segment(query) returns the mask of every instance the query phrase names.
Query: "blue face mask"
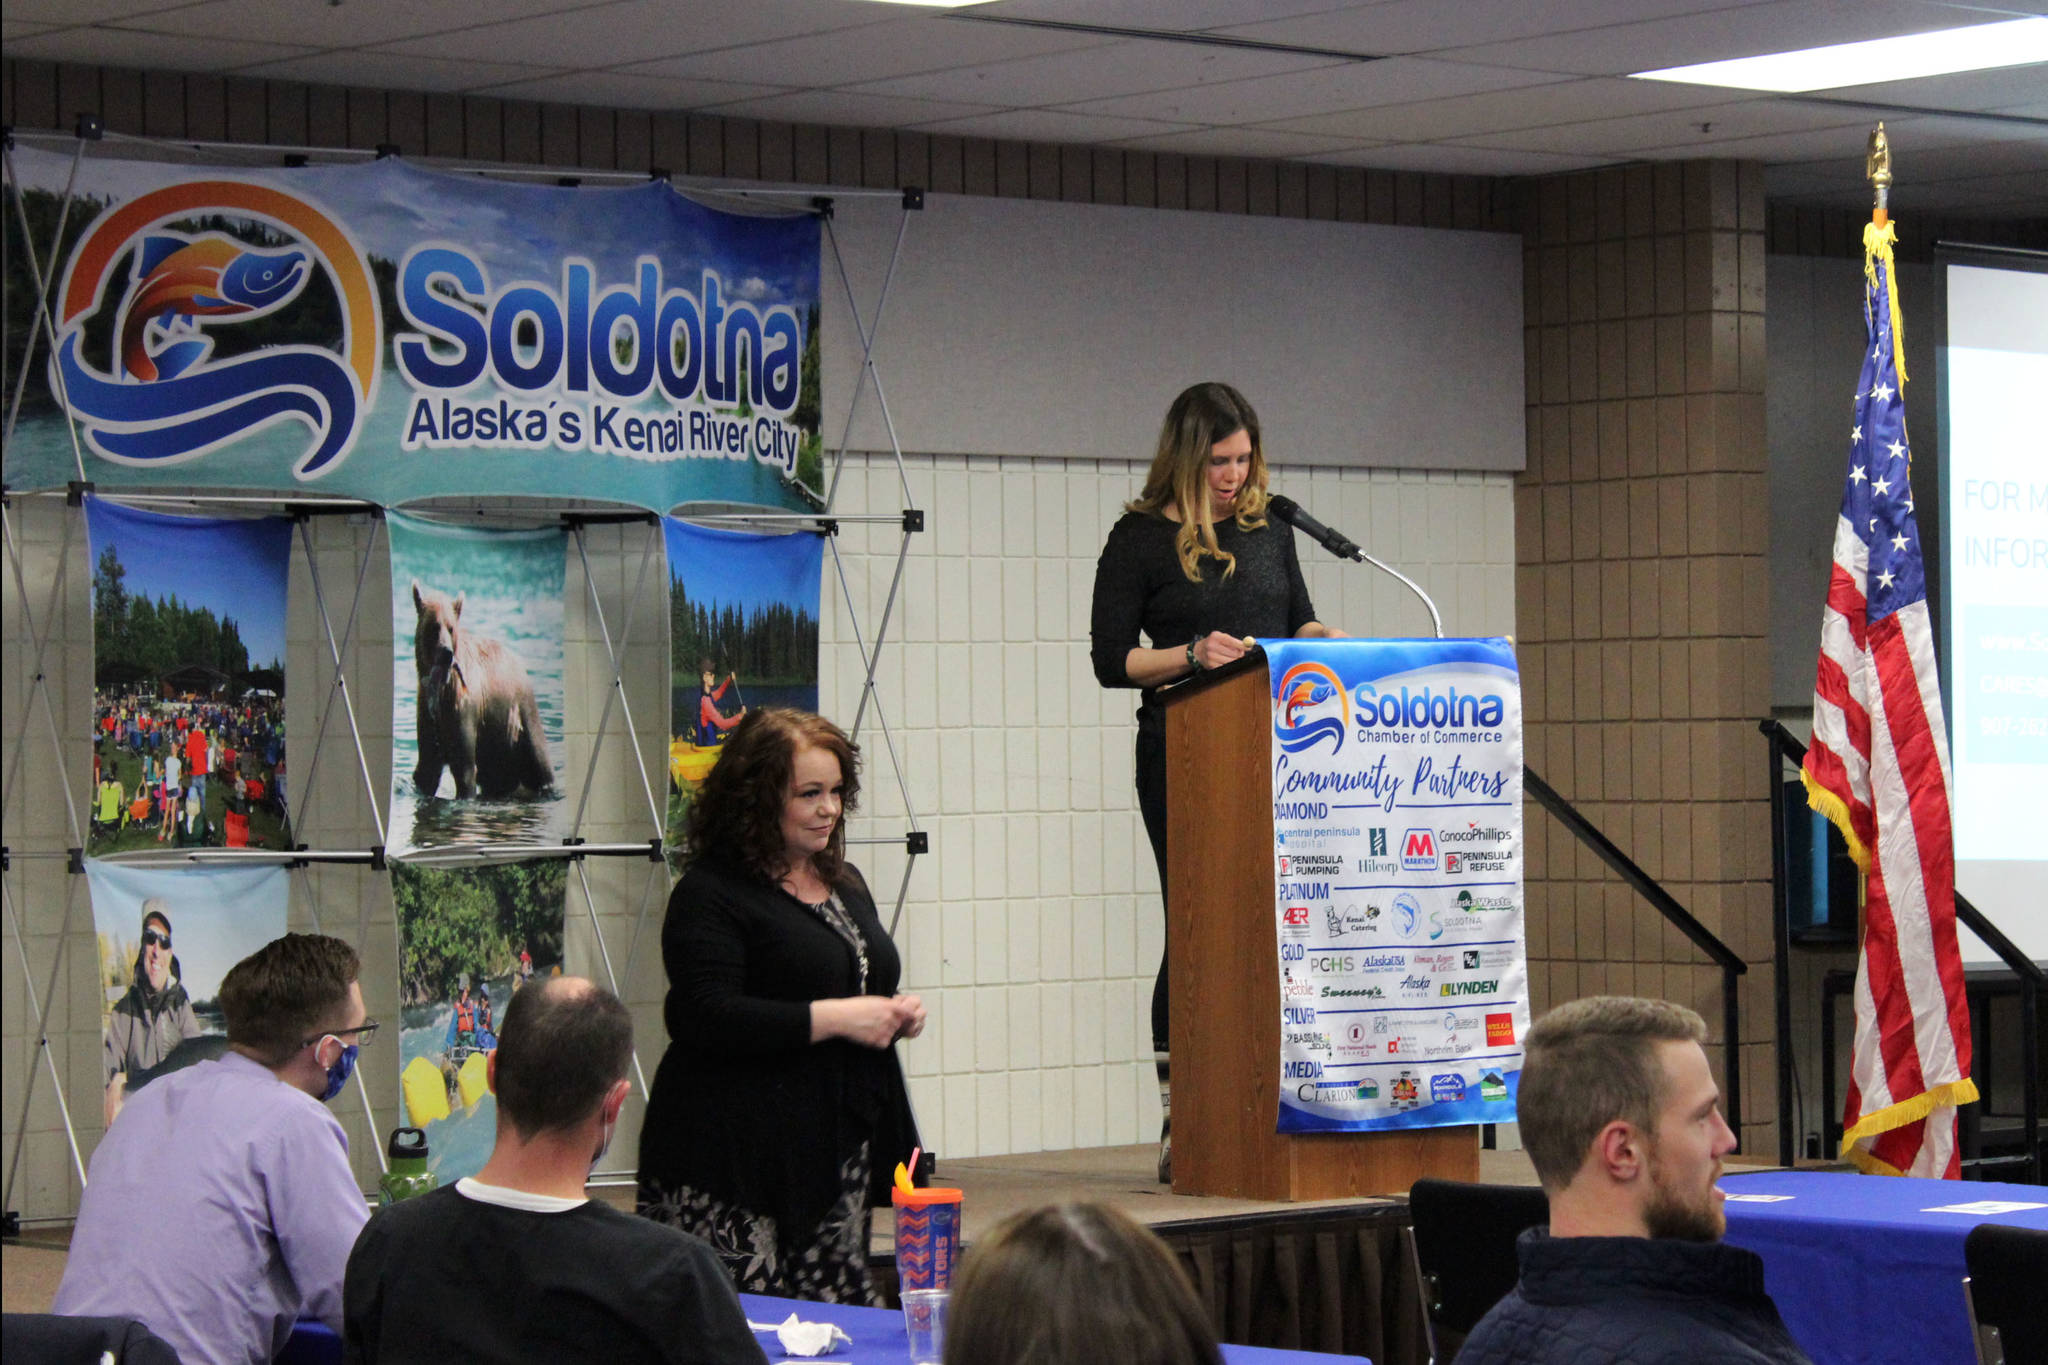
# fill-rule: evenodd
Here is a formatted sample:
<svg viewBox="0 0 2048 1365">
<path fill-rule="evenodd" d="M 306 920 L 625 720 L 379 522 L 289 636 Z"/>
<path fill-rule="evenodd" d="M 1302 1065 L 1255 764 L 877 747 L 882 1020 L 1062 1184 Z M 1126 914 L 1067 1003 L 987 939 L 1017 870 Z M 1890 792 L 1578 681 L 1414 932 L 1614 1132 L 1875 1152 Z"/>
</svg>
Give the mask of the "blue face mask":
<svg viewBox="0 0 2048 1365">
<path fill-rule="evenodd" d="M 359 1051 L 358 1045 L 351 1043 L 345 1045 L 333 1065 L 328 1068 L 326 1088 L 320 1097 L 322 1103 L 330 1101 L 339 1094 L 351 1076 Z"/>
</svg>

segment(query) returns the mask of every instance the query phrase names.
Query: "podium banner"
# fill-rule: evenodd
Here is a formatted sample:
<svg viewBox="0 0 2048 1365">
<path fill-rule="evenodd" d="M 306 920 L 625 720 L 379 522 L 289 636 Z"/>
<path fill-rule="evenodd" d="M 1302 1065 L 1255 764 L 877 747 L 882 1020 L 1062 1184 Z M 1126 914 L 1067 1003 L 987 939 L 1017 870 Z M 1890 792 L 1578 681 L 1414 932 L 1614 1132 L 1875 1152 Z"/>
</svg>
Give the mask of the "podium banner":
<svg viewBox="0 0 2048 1365">
<path fill-rule="evenodd" d="M 1279 1132 L 1366 1131 L 1514 1121 L 1524 1036 L 1529 1024 L 1523 909 L 1521 708 L 1518 670 L 1509 640 L 1497 638 L 1381 641 L 1265 640 L 1273 704 L 1272 780 L 1276 875 L 1275 923 L 1281 990 Z"/>
</svg>

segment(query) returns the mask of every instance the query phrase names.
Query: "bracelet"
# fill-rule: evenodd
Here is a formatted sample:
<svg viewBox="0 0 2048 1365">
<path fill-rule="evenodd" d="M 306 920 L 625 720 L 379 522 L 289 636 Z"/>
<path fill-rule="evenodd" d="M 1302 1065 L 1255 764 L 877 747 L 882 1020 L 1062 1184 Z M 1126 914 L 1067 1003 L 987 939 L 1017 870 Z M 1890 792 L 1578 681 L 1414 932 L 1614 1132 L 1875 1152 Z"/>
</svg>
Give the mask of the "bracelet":
<svg viewBox="0 0 2048 1365">
<path fill-rule="evenodd" d="M 1186 660 L 1191 670 L 1196 673 L 1206 671 L 1207 666 L 1200 661 L 1196 653 L 1196 641 L 1190 640 L 1186 647 Z"/>
</svg>

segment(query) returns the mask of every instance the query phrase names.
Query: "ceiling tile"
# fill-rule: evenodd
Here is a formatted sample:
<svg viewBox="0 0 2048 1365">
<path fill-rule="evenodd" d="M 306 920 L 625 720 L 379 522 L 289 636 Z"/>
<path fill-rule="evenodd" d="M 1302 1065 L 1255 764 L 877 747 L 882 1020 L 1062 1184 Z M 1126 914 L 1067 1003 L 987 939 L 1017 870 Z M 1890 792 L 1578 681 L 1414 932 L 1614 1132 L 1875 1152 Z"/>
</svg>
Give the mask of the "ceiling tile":
<svg viewBox="0 0 2048 1365">
<path fill-rule="evenodd" d="M 493 96 L 603 107 L 661 110 L 691 110 L 784 92 L 774 87 L 729 82 L 658 77 L 601 71 L 576 71 L 534 77 L 503 83 L 477 84 L 476 92 Z"/>
<path fill-rule="evenodd" d="M 52 31 L 59 26 L 45 23 L 17 21 L 11 15 L 0 17 L 0 41 L 11 43 L 23 38 Z"/>
<path fill-rule="evenodd" d="M 985 106 L 841 92 L 800 90 L 782 94 L 742 100 L 729 105 L 715 106 L 717 113 L 738 117 L 803 123 L 881 128 L 908 127 L 999 111 Z"/>
<path fill-rule="evenodd" d="M 1967 111 L 1991 111 L 2022 102 L 2039 101 L 2048 90 L 2048 63 L 1938 76 L 1817 92 L 1835 98 L 1875 100 L 1922 108 Z"/>
<path fill-rule="evenodd" d="M 1436 100 L 1356 110 L 1260 124 L 1271 127 L 1333 135 L 1355 135 L 1395 141 L 1438 140 L 1451 137 L 1728 103 L 1728 90 L 1611 78 L 1589 78 Z"/>
<path fill-rule="evenodd" d="M 306 47 L 141 33 L 131 30 L 78 27 L 53 30 L 8 43 L 7 58 L 98 64 L 141 69 L 212 72 L 230 70 L 253 63 L 296 55 L 312 50 Z"/>
<path fill-rule="evenodd" d="M 119 21 L 120 26 L 154 32 L 292 43 L 329 48 L 350 48 L 596 5 L 610 0 L 465 0 L 462 4 L 429 3 L 424 0 L 347 0 L 346 4 L 325 3 L 321 0 L 209 0 L 170 8 L 158 6 Z"/>
<path fill-rule="evenodd" d="M 1229 33 L 1259 40 L 1380 54 L 1415 53 L 1533 38 L 1764 2 L 1760 0 L 1575 0 L 1568 4 L 1532 4 L 1527 0 L 1392 0 L 1386 3 L 1347 7 L 1286 19 L 1268 19 L 1228 28 Z"/>
<path fill-rule="evenodd" d="M 613 0 L 604 4 L 526 19 L 486 23 L 391 47 L 434 56 L 520 62 L 558 68 L 601 69 L 627 62 L 700 51 L 708 46 L 706 34 L 725 47 L 856 26 L 889 18 L 879 6 L 851 3 L 823 4 L 813 0 L 753 0 L 739 6 L 721 0 Z"/>
<path fill-rule="evenodd" d="M 1053 110 L 1017 109 L 917 125 L 918 131 L 948 135 L 1087 145 L 1185 130 L 1186 126 L 1147 120 L 1112 118 Z"/>
<path fill-rule="evenodd" d="M 1435 145 L 1408 145 L 1366 148 L 1306 158 L 1318 162 L 1383 169 L 1483 175 L 1527 175 L 1554 174 L 1610 164 L 1611 159 L 1531 152 Z"/>
<path fill-rule="evenodd" d="M 1293 158 L 1350 149 L 1357 145 L 1356 139 L 1342 139 L 1241 127 L 1223 128 L 1218 127 L 1121 140 L 1120 145 L 1134 150 L 1203 155 L 1266 158 Z"/>
<path fill-rule="evenodd" d="M 87 0 L 8 0 L 5 17 L 10 20 L 37 21 L 67 25 L 93 24 L 124 19 L 144 14 L 180 8 L 190 0 Z"/>
<path fill-rule="evenodd" d="M 1452 49 L 1440 54 L 1464 61 L 1495 62 L 1527 69 L 1610 75 L 1940 29 L 2011 17 L 1992 10 L 1955 7 L 1923 0 L 1773 0 L 1761 3 L 1516 41 Z"/>
<path fill-rule="evenodd" d="M 1347 0 L 1004 0 L 973 8 L 973 16 L 1019 17 L 1167 31 L 1191 31 L 1242 25 L 1260 19 L 1312 13 L 1341 6 Z"/>
<path fill-rule="evenodd" d="M 1071 106 L 1088 112 L 1225 125 L 1276 121 L 1371 106 L 1393 104 L 1543 83 L 1555 77 L 1503 69 L 1414 58 L 1393 58 L 1382 61 L 1342 64 L 1286 74 L 1185 89 L 1078 103 Z"/>
<path fill-rule="evenodd" d="M 438 93 L 465 91 L 481 85 L 544 74 L 545 68 L 516 64 L 440 60 L 403 54 L 338 51 L 319 53 L 252 65 L 240 73 L 254 77 L 338 85 L 348 85 Z"/>
<path fill-rule="evenodd" d="M 1834 160 L 1862 172 L 1869 124 L 1859 121 L 1844 123 L 1836 127 L 1772 133 L 1742 138 L 1722 139 L 1715 137 L 1676 142 L 1670 145 L 1632 149 L 1632 155 L 1651 160 L 1679 160 L 1703 157 L 1754 160 L 1768 164 L 1783 161 L 1810 163 Z"/>
<path fill-rule="evenodd" d="M 1654 148 L 1663 149 L 1724 143 L 1735 139 L 1847 126 L 1869 126 L 1854 110 L 1776 100 L 1755 100 L 1693 109 L 1520 130 L 1509 130 L 1448 140 L 1474 145 L 1583 154 L 1624 154 Z"/>
<path fill-rule="evenodd" d="M 952 23 L 928 14 L 739 47 L 723 46 L 720 37 L 707 38 L 705 51 L 624 65 L 620 68 L 650 74 L 734 80 L 777 85 L 827 87 L 1094 46 L 1113 41 L 1097 36 L 1010 26 Z"/>
<path fill-rule="evenodd" d="M 1023 107 L 1058 105 L 1260 77 L 1333 65 L 1328 58 L 1241 50 L 1191 44 L 1127 39 L 1079 50 L 872 82 L 852 87 L 873 92 Z"/>
</svg>

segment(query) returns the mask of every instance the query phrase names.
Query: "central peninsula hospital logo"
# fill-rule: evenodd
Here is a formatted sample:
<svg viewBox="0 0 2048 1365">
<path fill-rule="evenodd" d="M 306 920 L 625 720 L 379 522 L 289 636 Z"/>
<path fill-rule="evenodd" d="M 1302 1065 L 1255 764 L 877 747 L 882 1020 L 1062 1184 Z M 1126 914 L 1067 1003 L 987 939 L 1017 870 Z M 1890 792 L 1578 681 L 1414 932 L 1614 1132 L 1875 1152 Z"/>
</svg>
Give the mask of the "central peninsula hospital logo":
<svg viewBox="0 0 2048 1365">
<path fill-rule="evenodd" d="M 1304 751 L 1328 739 L 1333 753 L 1340 749 L 1349 718 L 1348 703 L 1343 685 L 1332 670 L 1320 663 L 1303 662 L 1283 673 L 1275 692 L 1275 735 L 1283 751 L 1291 753 Z"/>
<path fill-rule="evenodd" d="M 380 327 L 376 291 L 362 253 L 329 215 L 297 196 L 262 185 L 233 181 L 193 181 L 156 190 L 111 209 L 88 231 L 71 258 L 58 297 L 59 339 L 51 365 L 50 386 L 69 403 L 93 448 L 110 460 L 140 467 L 189 461 L 278 422 L 295 421 L 309 430 L 310 442 L 292 465 L 299 479 L 315 478 L 347 455 L 375 388 Z M 222 331 L 260 318 L 293 321 L 295 309 L 328 319 L 339 305 L 339 349 L 300 343 L 226 347 L 237 354 L 214 356 Z M 214 229 L 222 221 L 254 225 L 251 243 Z M 327 287 L 309 294 L 308 284 L 322 275 Z M 89 335 L 108 339 L 86 355 Z M 317 328 L 331 334 L 331 319 Z"/>
</svg>

